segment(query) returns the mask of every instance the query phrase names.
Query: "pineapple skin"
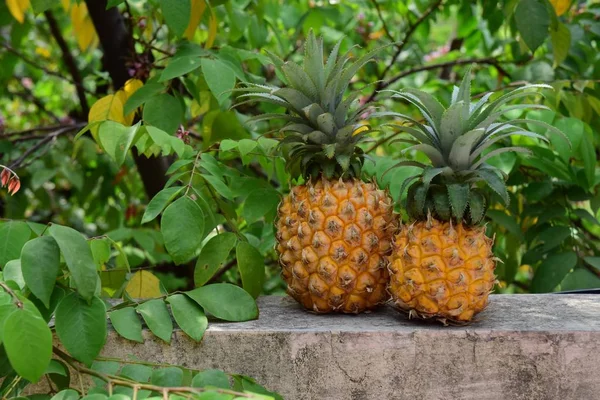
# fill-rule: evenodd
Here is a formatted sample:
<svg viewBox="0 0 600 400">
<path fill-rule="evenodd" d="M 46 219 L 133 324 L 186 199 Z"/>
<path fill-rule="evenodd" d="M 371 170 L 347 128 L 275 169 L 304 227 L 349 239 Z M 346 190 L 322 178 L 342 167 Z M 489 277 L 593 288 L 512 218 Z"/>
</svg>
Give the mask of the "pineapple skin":
<svg viewBox="0 0 600 400">
<path fill-rule="evenodd" d="M 448 321 L 462 323 L 468 322 L 487 306 L 489 296 L 495 283 L 495 259 L 492 253 L 493 240 L 485 236 L 485 227 L 468 227 L 461 224 L 454 226 L 449 222 L 443 222 L 433 219 L 427 221 L 419 221 L 409 226 L 404 226 L 394 238 L 393 249 L 389 264 L 390 278 L 389 290 L 396 305 L 400 308 L 409 312 L 409 316 L 416 316 L 424 318 L 436 318 L 444 322 Z"/>
<path fill-rule="evenodd" d="M 309 310 L 319 313 L 341 312 L 346 313 L 358 313 L 373 308 L 389 299 L 386 289 L 388 282 L 387 258 L 392 248 L 391 244 L 397 225 L 393 212 L 392 200 L 387 193 L 378 189 L 374 183 L 366 183 L 356 179 L 332 181 L 322 178 L 294 188 L 282 201 L 278 209 L 277 230 L 277 245 L 283 277 L 288 285 L 287 293 Z"/>
</svg>

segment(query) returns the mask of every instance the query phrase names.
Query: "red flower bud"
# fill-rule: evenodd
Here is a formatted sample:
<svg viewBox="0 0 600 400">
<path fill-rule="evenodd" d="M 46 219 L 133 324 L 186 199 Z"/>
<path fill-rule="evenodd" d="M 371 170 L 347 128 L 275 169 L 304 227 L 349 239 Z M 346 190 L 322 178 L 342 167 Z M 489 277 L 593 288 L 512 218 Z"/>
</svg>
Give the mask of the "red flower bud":
<svg viewBox="0 0 600 400">
<path fill-rule="evenodd" d="M 8 191 L 11 196 L 17 193 L 20 188 L 20 180 L 16 177 L 10 181 L 8 187 Z"/>
<path fill-rule="evenodd" d="M 7 185 L 10 179 L 10 172 L 6 169 L 4 169 L 0 174 L 1 187 Z"/>
</svg>

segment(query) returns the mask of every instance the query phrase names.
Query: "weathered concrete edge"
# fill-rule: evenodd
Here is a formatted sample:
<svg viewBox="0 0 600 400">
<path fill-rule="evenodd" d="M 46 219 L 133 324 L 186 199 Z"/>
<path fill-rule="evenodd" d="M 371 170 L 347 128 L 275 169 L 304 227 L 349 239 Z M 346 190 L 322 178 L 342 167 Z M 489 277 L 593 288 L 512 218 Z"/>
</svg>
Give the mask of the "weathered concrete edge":
<svg viewBox="0 0 600 400">
<path fill-rule="evenodd" d="M 355 316 L 334 315 L 318 316 L 303 311 L 290 299 L 278 297 L 259 298 L 261 313 L 259 320 L 234 324 L 212 323 L 201 343 L 192 342 L 182 331 L 174 331 L 171 346 L 145 331 L 145 344 L 131 343 L 111 331 L 102 355 L 122 358 L 130 354 L 140 359 L 161 363 L 177 364 L 192 368 L 219 368 L 231 373 L 240 373 L 252 376 L 269 388 L 281 393 L 288 399 L 512 399 L 594 399 L 600 391 L 600 382 L 595 371 L 600 362 L 600 295 L 529 295 L 525 296 L 493 296 L 488 310 L 482 314 L 480 322 L 466 327 L 442 327 L 436 324 L 414 323 L 388 307 L 371 314 Z"/>
</svg>

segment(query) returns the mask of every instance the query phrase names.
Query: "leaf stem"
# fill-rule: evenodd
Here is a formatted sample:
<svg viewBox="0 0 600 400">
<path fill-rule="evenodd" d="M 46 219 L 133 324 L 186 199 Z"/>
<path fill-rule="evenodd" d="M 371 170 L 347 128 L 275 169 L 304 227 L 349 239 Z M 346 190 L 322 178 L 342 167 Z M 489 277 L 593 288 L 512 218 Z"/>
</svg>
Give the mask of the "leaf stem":
<svg viewBox="0 0 600 400">
<path fill-rule="evenodd" d="M 15 305 L 19 308 L 23 308 L 23 303 L 18 297 L 14 291 L 7 285 L 3 282 L 0 282 L 0 287 L 6 291 L 13 299 L 15 303 Z"/>
<path fill-rule="evenodd" d="M 242 393 L 227 389 L 220 389 L 214 388 L 210 389 L 190 387 L 164 387 L 151 384 L 140 383 L 126 378 L 109 374 L 105 374 L 82 366 L 73 358 L 54 346 L 52 351 L 78 373 L 92 376 L 102 380 L 107 383 L 110 387 L 115 386 L 123 386 L 133 388 L 134 394 L 134 399 L 139 390 L 147 390 L 154 391 L 168 395 L 171 393 L 185 396 L 188 394 L 195 394 L 207 392 L 216 392 L 222 394 L 227 394 L 244 398 L 253 398 L 253 395 L 246 393 Z"/>
<path fill-rule="evenodd" d="M 192 170 L 190 176 L 190 177 L 184 196 L 187 196 L 189 191 L 192 187 L 192 183 L 196 168 L 197 168 L 199 160 L 200 157 L 203 152 L 199 150 L 194 160 Z"/>
</svg>

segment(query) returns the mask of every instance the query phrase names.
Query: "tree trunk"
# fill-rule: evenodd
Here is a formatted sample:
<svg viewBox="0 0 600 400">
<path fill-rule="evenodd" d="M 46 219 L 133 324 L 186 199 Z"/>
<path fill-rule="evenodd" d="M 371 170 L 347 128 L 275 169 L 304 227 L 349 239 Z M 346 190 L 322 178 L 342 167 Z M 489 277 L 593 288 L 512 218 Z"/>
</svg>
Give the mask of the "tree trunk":
<svg viewBox="0 0 600 400">
<path fill-rule="evenodd" d="M 104 54 L 102 60 L 104 70 L 109 73 L 115 90 L 121 88 L 130 77 L 128 71 L 127 62 L 134 59 L 135 51 L 131 34 L 126 28 L 124 20 L 116 6 L 106 10 L 107 0 L 85 0 L 89 14 L 92 20 L 99 38 Z M 168 160 L 164 157 L 155 157 L 147 158 L 133 149 L 133 154 L 135 162 L 145 188 L 148 198 L 152 198 L 163 188 L 167 181 L 166 174 L 169 164 Z"/>
</svg>

